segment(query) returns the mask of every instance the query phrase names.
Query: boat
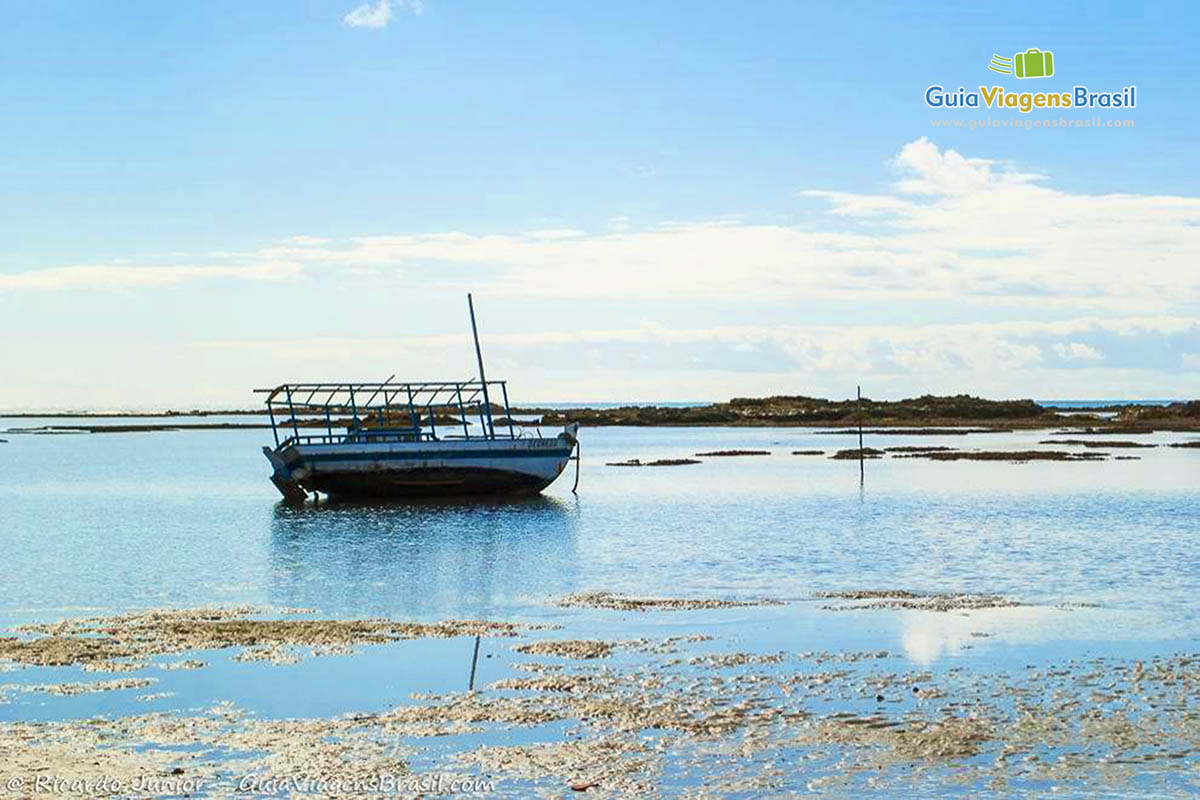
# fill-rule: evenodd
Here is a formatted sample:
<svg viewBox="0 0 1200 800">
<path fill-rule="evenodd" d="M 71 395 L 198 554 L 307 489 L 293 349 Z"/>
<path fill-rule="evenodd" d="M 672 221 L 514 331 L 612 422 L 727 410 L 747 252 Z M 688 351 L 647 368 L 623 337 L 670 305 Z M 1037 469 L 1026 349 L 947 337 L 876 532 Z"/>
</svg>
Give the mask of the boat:
<svg viewBox="0 0 1200 800">
<path fill-rule="evenodd" d="M 303 503 L 309 494 L 322 493 L 333 499 L 410 498 L 457 495 L 537 494 L 558 478 L 571 460 L 576 461 L 574 492 L 578 485 L 578 424 L 570 424 L 554 437 L 543 436 L 540 427 L 525 428 L 512 419 L 506 381 L 488 381 L 485 375 L 472 298 L 467 296 L 479 372 L 478 380 L 442 382 L 394 382 L 394 375 L 383 382 L 289 383 L 254 391 L 265 394 L 275 445 L 262 448 L 273 470 L 271 480 L 288 503 Z M 503 417 L 494 418 L 502 403 Z"/>
</svg>

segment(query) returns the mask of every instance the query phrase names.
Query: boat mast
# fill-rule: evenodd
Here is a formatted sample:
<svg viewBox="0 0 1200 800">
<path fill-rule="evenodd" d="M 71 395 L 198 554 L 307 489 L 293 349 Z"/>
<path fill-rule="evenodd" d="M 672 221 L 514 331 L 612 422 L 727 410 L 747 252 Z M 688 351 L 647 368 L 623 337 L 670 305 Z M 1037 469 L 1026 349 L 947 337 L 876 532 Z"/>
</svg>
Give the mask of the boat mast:
<svg viewBox="0 0 1200 800">
<path fill-rule="evenodd" d="M 489 396 L 478 334 L 471 293 L 468 293 L 468 303 L 475 349 L 476 352 L 485 410 L 488 438 L 495 439 Z"/>
</svg>

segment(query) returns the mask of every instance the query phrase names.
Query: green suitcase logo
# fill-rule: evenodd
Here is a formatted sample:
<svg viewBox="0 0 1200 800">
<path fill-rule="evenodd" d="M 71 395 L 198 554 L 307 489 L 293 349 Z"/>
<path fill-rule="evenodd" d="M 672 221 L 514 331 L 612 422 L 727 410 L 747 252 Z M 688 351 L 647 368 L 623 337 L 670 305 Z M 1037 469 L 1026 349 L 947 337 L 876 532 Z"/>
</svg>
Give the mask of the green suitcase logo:
<svg viewBox="0 0 1200 800">
<path fill-rule="evenodd" d="M 1036 48 L 1031 48 L 1023 53 L 1017 53 L 1011 58 L 1000 56 L 994 54 L 988 68 L 993 71 L 1003 74 L 1012 74 L 1021 79 L 1051 77 L 1054 73 L 1054 64 L 1052 51 L 1042 51 Z"/>
<path fill-rule="evenodd" d="M 1054 74 L 1053 54 L 1049 51 L 1041 51 L 1035 48 L 1030 48 L 1024 53 L 1019 53 L 1014 56 L 1016 78 L 1034 78 L 1049 77 Z"/>
</svg>

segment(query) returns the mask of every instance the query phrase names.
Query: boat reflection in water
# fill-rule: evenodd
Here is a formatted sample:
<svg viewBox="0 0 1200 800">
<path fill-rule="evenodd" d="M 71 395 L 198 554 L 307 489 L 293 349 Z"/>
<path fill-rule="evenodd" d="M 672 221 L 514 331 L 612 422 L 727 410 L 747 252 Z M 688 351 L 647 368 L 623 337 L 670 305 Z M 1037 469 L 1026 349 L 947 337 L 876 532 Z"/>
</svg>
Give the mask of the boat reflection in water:
<svg viewBox="0 0 1200 800">
<path fill-rule="evenodd" d="M 450 499 L 369 504 L 344 502 L 309 504 L 299 507 L 278 503 L 271 521 L 271 603 L 320 609 L 321 613 L 352 616 L 381 615 L 409 618 L 488 617 L 544 611 L 547 598 L 576 591 L 579 576 L 576 505 L 567 501 L 541 495 L 520 498 Z"/>
</svg>

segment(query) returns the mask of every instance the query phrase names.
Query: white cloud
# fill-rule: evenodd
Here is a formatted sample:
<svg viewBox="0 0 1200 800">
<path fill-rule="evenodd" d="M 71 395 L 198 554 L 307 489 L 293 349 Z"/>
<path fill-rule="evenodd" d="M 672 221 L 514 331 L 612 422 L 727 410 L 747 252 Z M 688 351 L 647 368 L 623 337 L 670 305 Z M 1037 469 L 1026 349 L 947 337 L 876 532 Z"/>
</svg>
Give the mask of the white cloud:
<svg viewBox="0 0 1200 800">
<path fill-rule="evenodd" d="M 1096 347 L 1083 342 L 1124 340 L 1125 346 L 1107 365 L 1116 369 L 1134 369 L 1156 359 L 1169 364 L 1179 343 L 1200 339 L 1200 322 L 1190 317 L 1130 317 L 1117 319 L 1083 318 L 1059 321 L 1025 321 L 921 325 L 804 325 L 770 326 L 746 325 L 680 329 L 650 323 L 630 328 L 490 333 L 485 336 L 489 357 L 515 364 L 564 363 L 573 359 L 580 370 L 601 367 L 650 370 L 679 369 L 687 362 L 732 372 L 744 370 L 794 375 L 898 374 L 1003 374 L 1040 366 L 1048 352 L 1067 360 L 1093 361 L 1102 358 Z M 438 363 L 449 354 L 467 353 L 471 341 L 468 334 L 374 338 L 328 337 L 211 341 L 205 347 L 225 351 L 253 352 L 272 360 L 309 362 L 339 358 L 348 353 L 368 358 L 405 354 L 419 364 Z"/>
<path fill-rule="evenodd" d="M 191 266 L 187 265 L 152 266 L 100 265 L 68 266 L 16 273 L 0 273 L 0 292 L 7 290 L 34 290 L 51 291 L 58 290 L 163 287 L 188 281 L 224 278 L 246 280 L 281 280 L 296 276 L 302 268 L 296 263 L 261 261 L 253 264 L 232 266 L 222 265 Z"/>
<path fill-rule="evenodd" d="M 1079 342 L 1069 342 L 1065 343 L 1056 343 L 1054 346 L 1055 353 L 1061 358 L 1065 360 L 1103 360 L 1103 355 L 1093 347 Z"/>
<path fill-rule="evenodd" d="M 917 298 L 1071 308 L 1087 312 L 1103 308 L 1121 313 L 1164 312 L 1200 301 L 1200 275 L 1193 268 L 1190 255 L 1200 250 L 1200 200 L 1196 197 L 1069 193 L 1047 187 L 1045 179 L 989 159 L 968 158 L 921 138 L 904 146 L 892 163 L 900 173 L 888 193 L 861 194 L 835 190 L 805 190 L 801 194 L 828 202 L 830 217 L 810 219 L 802 225 L 758 224 L 734 220 L 675 222 L 630 231 L 624 217 L 604 232 L 590 233 L 572 229 L 523 233 L 479 234 L 460 231 L 359 237 L 342 247 L 272 248 L 252 257 L 300 259 L 312 264 L 361 268 L 408 268 L 412 280 L 431 279 L 444 264 L 473 268 L 475 287 L 521 296 L 608 298 L 787 300 L 838 296 L 857 300 Z"/>
<path fill-rule="evenodd" d="M 897 183 L 895 188 L 902 194 L 946 196 L 944 195 L 966 195 L 1008 186 L 1020 187 L 1045 176 L 1018 173 L 1009 169 L 993 170 L 996 161 L 980 158 L 966 158 L 954 150 L 941 150 L 924 136 L 903 146 L 893 162 L 894 167 L 908 176 Z"/>
<path fill-rule="evenodd" d="M 800 192 L 801 196 L 808 196 L 826 200 L 832 206 L 831 213 L 850 217 L 869 216 L 913 211 L 915 207 L 912 201 L 898 197 L 885 195 L 861 195 L 845 192 L 811 189 Z"/>
<path fill-rule="evenodd" d="M 562 228 L 558 229 L 546 229 L 531 231 L 524 234 L 528 239 L 549 241 L 575 239 L 585 235 L 585 231 L 567 228 Z"/>
<path fill-rule="evenodd" d="M 369 3 L 365 3 L 346 14 L 343 19 L 345 24 L 352 27 L 361 27 L 377 29 L 386 27 L 392 16 L 392 12 L 390 0 L 378 0 L 377 4 L 373 6 Z"/>
<path fill-rule="evenodd" d="M 630 327 L 484 332 L 484 349 L 490 376 L 513 379 L 513 402 L 552 401 L 721 399 L 778 393 L 846 397 L 860 381 L 869 397 L 892 397 L 967 392 L 994 397 L 1095 397 L 1118 398 L 1194 396 L 1200 389 L 1200 373 L 1179 370 L 1181 354 L 1195 353 L 1200 337 L 1200 321 L 1188 316 L 920 325 L 743 325 L 685 328 L 649 323 Z M 208 363 L 256 365 L 259 382 L 271 383 L 311 374 L 370 376 L 395 372 L 415 380 L 462 374 L 474 357 L 470 336 L 463 334 L 374 337 L 279 336 L 198 343 L 197 358 Z M 1104 361 L 1056 359 L 1056 346 L 1075 343 L 1106 351 Z"/>
<path fill-rule="evenodd" d="M 802 194 L 827 202 L 830 214 L 814 216 L 801 225 L 761 224 L 735 220 L 673 222 L 632 230 L 621 216 L 603 233 L 566 228 L 518 233 L 416 232 L 360 237 L 336 245 L 317 235 L 299 236 L 256 252 L 216 254 L 247 269 L 264 262 L 300 263 L 309 271 L 349 276 L 374 270 L 383 279 L 400 269 L 409 288 L 445 286 L 469 269 L 474 289 L 518 297 L 683 301 L 708 299 L 779 303 L 825 297 L 880 302 L 918 300 L 1012 307 L 1014 303 L 1078 315 L 1103 311 L 1111 314 L 1172 313 L 1200 302 L 1200 276 L 1190 262 L 1200 247 L 1200 200 L 1196 197 L 1069 193 L 1047 187 L 1047 180 L 991 159 L 970 158 L 921 138 L 902 147 L 892 164 L 899 173 L 888 192 L 865 194 L 835 190 L 805 190 Z M 7 285 L 26 285 L 35 279 L 27 275 Z"/>
<path fill-rule="evenodd" d="M 423 2 L 419 0 L 379 0 L 373 5 L 369 2 L 362 4 L 346 14 L 343 18 L 343 22 L 350 27 L 361 27 L 373 29 L 380 29 L 386 27 L 393 18 L 393 9 L 405 11 L 414 15 L 421 15 L 425 9 Z"/>
<path fill-rule="evenodd" d="M 482 340 L 490 378 L 512 380 L 509 389 L 513 403 L 619 401 L 722 400 L 732 397 L 790 393 L 847 398 L 861 382 L 866 395 L 879 398 L 966 392 L 992 397 L 1127 398 L 1200 396 L 1200 371 L 1180 370 L 1180 359 L 1200 352 L 1200 323 L 1193 317 L 1142 317 L 908 326 L 903 324 L 686 327 L 650 323 L 579 330 L 542 327 L 503 329 L 488 311 Z M 184 326 L 154 316 L 143 321 L 157 335 L 130 341 L 126 331 L 91 324 L 82 335 L 65 327 L 72 321 L 54 313 L 11 328 L 8 336 L 23 343 L 6 354 L 6 381 L 0 407 L 77 406 L 83 396 L 92 407 L 119 407 L 133 402 L 153 407 L 253 407 L 262 401 L 248 390 L 296 379 L 380 379 L 395 372 L 406 380 L 463 379 L 473 374 L 474 354 L 470 335 L 369 335 L 366 331 L 400 328 L 402 315 L 380 328 L 314 326 L 313 330 L 346 330 L 344 337 L 314 336 L 304 324 L 292 332 L 279 322 L 299 319 L 282 301 L 258 317 L 260 329 L 219 316 L 201 340 L 175 337 Z M 1055 362 L 1053 345 L 1084 342 L 1106 352 L 1104 362 Z M 416 326 L 415 330 L 461 330 L 458 319 Z M 136 313 L 136 303 L 122 307 Z"/>
</svg>

